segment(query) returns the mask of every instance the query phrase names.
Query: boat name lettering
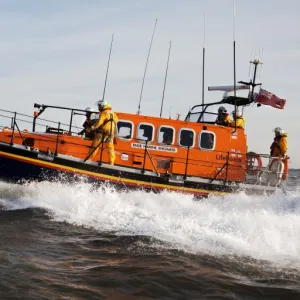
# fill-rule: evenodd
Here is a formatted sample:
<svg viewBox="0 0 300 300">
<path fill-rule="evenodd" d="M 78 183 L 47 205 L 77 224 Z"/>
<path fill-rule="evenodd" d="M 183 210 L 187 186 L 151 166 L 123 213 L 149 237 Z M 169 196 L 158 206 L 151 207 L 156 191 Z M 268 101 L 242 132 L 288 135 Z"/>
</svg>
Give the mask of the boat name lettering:
<svg viewBox="0 0 300 300">
<path fill-rule="evenodd" d="M 153 150 L 167 152 L 171 152 L 176 153 L 178 149 L 171 147 L 156 145 L 147 145 L 147 149 L 149 150 Z M 145 144 L 139 143 L 132 143 L 131 146 L 133 148 L 139 148 L 143 149 L 145 148 Z"/>
<path fill-rule="evenodd" d="M 237 157 L 229 157 L 229 159 L 227 154 L 226 156 L 222 154 L 217 154 L 216 157 L 217 160 L 229 161 L 241 163 L 242 162 L 241 158 Z"/>
</svg>

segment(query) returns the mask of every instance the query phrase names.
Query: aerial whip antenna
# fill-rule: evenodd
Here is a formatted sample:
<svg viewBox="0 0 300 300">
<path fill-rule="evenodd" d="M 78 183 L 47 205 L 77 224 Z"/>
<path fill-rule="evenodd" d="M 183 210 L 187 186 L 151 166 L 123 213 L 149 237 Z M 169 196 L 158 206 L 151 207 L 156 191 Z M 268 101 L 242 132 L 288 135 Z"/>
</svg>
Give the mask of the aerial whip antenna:
<svg viewBox="0 0 300 300">
<path fill-rule="evenodd" d="M 207 1 L 205 0 L 204 18 L 204 31 L 203 48 L 203 56 L 202 73 L 202 105 L 204 105 L 204 90 L 205 76 L 204 78 L 205 72 L 205 50 L 206 34 L 206 9 Z"/>
<path fill-rule="evenodd" d="M 107 67 L 105 80 L 103 92 L 102 100 L 104 100 L 105 96 L 106 87 L 108 75 L 109 66 L 110 62 L 111 55 L 113 42 L 114 34 L 112 34 L 112 37 L 110 47 L 108 62 Z"/>
<path fill-rule="evenodd" d="M 260 80 L 261 78 L 262 65 L 260 65 L 258 77 Z M 264 58 L 264 56 L 263 58 L 264 50 L 262 47 L 261 52 L 259 57 L 261 57 L 262 62 Z"/>
<path fill-rule="evenodd" d="M 170 106 L 169 117 L 170 120 L 172 116 L 172 106 Z"/>
<path fill-rule="evenodd" d="M 235 0 L 233 0 L 233 56 L 234 78 L 234 95 L 236 98 L 236 50 L 235 33 Z"/>
<path fill-rule="evenodd" d="M 145 66 L 143 78 L 142 85 L 141 89 L 139 102 L 137 114 L 140 114 L 141 112 L 140 108 L 141 104 L 143 89 L 145 79 L 147 68 L 148 63 L 151 50 L 153 40 L 155 32 L 157 22 L 157 18 L 155 21 L 155 23 L 152 36 L 149 48 L 146 62 L 146 66 Z"/>
<path fill-rule="evenodd" d="M 252 64 L 250 63 L 249 66 L 248 77 L 250 80 L 251 72 L 251 68 Z M 250 61 L 253 59 L 254 54 L 254 50 L 252 50 L 250 58 Z"/>
<path fill-rule="evenodd" d="M 163 105 L 165 92 L 166 83 L 168 71 L 169 61 L 171 49 L 171 42 L 170 40 L 169 47 L 168 56 L 166 70 L 164 84 L 162 98 L 161 104 L 160 117 L 162 116 Z"/>
<path fill-rule="evenodd" d="M 237 113 L 237 108 L 236 91 L 236 52 L 235 35 L 235 0 L 233 0 L 233 59 L 234 77 L 234 88 L 235 106 L 235 117 Z M 236 121 L 235 124 L 235 128 L 234 132 L 236 132 L 237 127 L 236 126 Z"/>
</svg>

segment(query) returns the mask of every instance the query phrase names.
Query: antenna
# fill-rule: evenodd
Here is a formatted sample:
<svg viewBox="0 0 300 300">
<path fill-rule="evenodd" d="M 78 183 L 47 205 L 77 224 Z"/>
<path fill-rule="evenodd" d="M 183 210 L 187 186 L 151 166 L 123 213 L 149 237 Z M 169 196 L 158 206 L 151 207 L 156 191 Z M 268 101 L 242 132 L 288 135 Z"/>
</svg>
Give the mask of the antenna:
<svg viewBox="0 0 300 300">
<path fill-rule="evenodd" d="M 260 56 L 263 62 L 264 59 L 263 54 L 264 54 L 264 50 L 262 47 L 261 51 L 261 55 Z M 258 78 L 261 79 L 261 77 L 262 65 L 259 69 L 259 71 Z"/>
<path fill-rule="evenodd" d="M 250 61 L 254 66 L 253 78 L 252 81 L 251 86 L 252 88 L 250 94 L 251 92 L 250 96 L 250 100 L 251 98 L 253 101 L 254 94 L 254 90 L 256 86 L 261 85 L 261 83 L 257 84 L 256 82 L 255 84 L 256 78 L 256 77 L 258 69 L 257 70 L 258 66 L 259 65 L 263 63 L 263 62 L 258 59 L 260 58 L 256 58 L 252 61 Z"/>
<path fill-rule="evenodd" d="M 206 9 L 207 1 L 205 0 L 204 18 L 204 31 L 203 48 L 203 57 L 202 74 L 202 105 L 204 105 L 204 82 L 205 76 L 204 78 L 205 72 L 205 49 L 206 33 Z"/>
<path fill-rule="evenodd" d="M 234 69 L 234 95 L 236 98 L 236 50 L 235 33 L 235 0 L 233 0 L 233 61 L 234 67 L 233 65 Z"/>
<path fill-rule="evenodd" d="M 170 106 L 169 119 L 171 119 L 172 107 L 173 106 Z"/>
<path fill-rule="evenodd" d="M 168 56 L 166 70 L 164 83 L 163 92 L 161 104 L 160 117 L 162 116 L 163 103 L 164 99 L 165 89 L 167 77 L 168 69 L 170 55 L 171 49 L 171 42 L 170 40 L 169 47 Z"/>
<path fill-rule="evenodd" d="M 155 21 L 155 23 L 152 36 L 149 48 L 146 62 L 146 66 L 145 66 L 143 78 L 141 90 L 139 102 L 137 114 L 140 114 L 141 112 L 140 108 L 141 104 L 143 89 L 145 79 L 147 68 L 148 63 L 151 50 L 153 40 L 155 32 L 157 22 L 157 18 Z"/>
<path fill-rule="evenodd" d="M 249 65 L 248 77 L 250 80 L 251 68 L 251 62 Z M 254 50 L 252 50 L 250 58 L 250 62 L 253 58 L 254 56 Z"/>
<path fill-rule="evenodd" d="M 112 34 L 112 37 L 110 47 L 108 62 L 107 67 L 105 81 L 103 92 L 102 100 L 104 100 L 105 96 L 106 87 L 108 74 L 109 67 L 111 55 L 113 42 L 114 34 Z"/>
<path fill-rule="evenodd" d="M 235 116 L 237 112 L 236 89 L 236 56 L 235 49 L 236 51 L 235 38 L 235 0 L 233 0 L 233 59 L 234 77 L 234 88 L 235 106 Z M 236 126 L 236 121 L 235 124 L 235 128 L 234 132 L 236 132 L 237 127 Z"/>
</svg>

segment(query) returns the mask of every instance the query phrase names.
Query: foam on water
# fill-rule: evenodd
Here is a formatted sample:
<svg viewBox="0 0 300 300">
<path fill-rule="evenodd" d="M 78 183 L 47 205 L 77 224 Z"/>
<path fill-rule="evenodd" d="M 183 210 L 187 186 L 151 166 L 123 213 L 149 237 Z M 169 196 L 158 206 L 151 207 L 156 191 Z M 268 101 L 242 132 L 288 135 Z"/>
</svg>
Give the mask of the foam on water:
<svg viewBox="0 0 300 300">
<path fill-rule="evenodd" d="M 47 210 L 54 221 L 64 221 L 75 225 L 92 227 L 101 232 L 108 231 L 120 235 L 144 235 L 154 237 L 178 249 L 194 253 L 206 253 L 212 255 L 228 255 L 249 256 L 260 259 L 265 259 L 278 263 L 300 264 L 300 192 L 284 194 L 280 193 L 270 196 L 249 196 L 242 193 L 228 195 L 224 197 L 212 196 L 202 201 L 195 201 L 192 196 L 166 192 L 159 194 L 148 193 L 141 191 L 119 193 L 109 187 L 92 188 L 91 184 L 83 183 L 73 185 L 45 182 L 16 185 L 0 182 L 0 204 L 4 210 L 12 210 L 39 207 Z"/>
</svg>

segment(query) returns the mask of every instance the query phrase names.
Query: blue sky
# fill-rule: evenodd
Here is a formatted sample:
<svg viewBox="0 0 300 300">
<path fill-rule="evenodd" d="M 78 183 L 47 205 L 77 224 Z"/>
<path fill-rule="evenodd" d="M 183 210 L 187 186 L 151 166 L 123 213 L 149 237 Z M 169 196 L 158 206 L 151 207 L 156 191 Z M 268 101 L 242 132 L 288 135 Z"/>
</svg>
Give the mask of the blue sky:
<svg viewBox="0 0 300 300">
<path fill-rule="evenodd" d="M 190 107 L 201 102 L 202 51 L 204 36 L 203 16 L 204 15 L 205 0 L 156 0 L 140 1 L 128 0 L 94 1 L 84 0 L 0 1 L 0 57 L 1 63 L 0 76 L 1 108 L 32 114 L 34 102 L 83 108 L 93 105 L 102 95 L 111 36 L 115 35 L 105 99 L 112 104 L 115 111 L 136 112 L 138 104 L 146 58 L 155 19 L 158 18 L 157 26 L 149 62 L 141 107 L 142 113 L 150 115 L 159 115 L 169 43 L 172 39 L 172 47 L 165 98 L 164 116 L 168 116 L 171 105 L 173 116 L 179 112 L 184 117 Z M 236 0 L 236 28 L 235 32 L 237 68 L 237 80 L 248 80 L 250 53 L 263 51 L 263 64 L 259 79 L 263 83 L 262 87 L 287 100 L 286 107 L 283 111 L 268 107 L 249 106 L 245 109 L 246 127 L 248 138 L 249 150 L 261 153 L 268 153 L 273 137 L 272 129 L 279 126 L 289 133 L 289 154 L 291 158 L 291 167 L 300 168 L 300 158 L 298 151 L 300 145 L 299 136 L 300 129 L 298 88 L 300 80 L 300 40 L 298 31 L 300 27 L 299 17 L 300 3 L 295 0 L 280 1 L 274 0 Z M 233 25 L 232 0 L 207 0 L 206 19 L 206 79 L 205 98 L 208 103 L 221 100 L 222 92 L 207 92 L 207 85 L 224 85 L 233 83 Z"/>
</svg>

